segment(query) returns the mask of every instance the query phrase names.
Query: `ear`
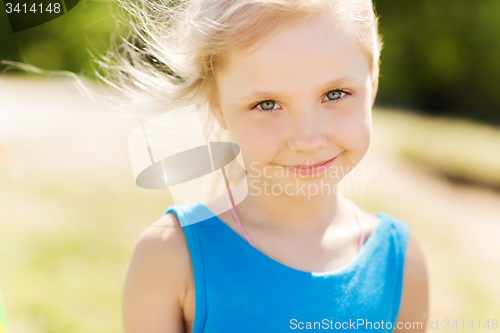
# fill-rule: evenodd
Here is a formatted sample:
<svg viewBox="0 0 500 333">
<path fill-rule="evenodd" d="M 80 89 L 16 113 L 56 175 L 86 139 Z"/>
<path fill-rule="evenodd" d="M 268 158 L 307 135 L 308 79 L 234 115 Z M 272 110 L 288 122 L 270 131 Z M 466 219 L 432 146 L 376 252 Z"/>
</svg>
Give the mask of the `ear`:
<svg viewBox="0 0 500 333">
<path fill-rule="evenodd" d="M 379 84 L 378 76 L 373 79 L 371 84 L 372 86 L 371 106 L 373 107 L 377 93 L 378 89 L 378 82 Z"/>
<path fill-rule="evenodd" d="M 220 106 L 220 105 L 218 102 L 213 104 L 213 111 L 217 120 L 219 124 L 223 129 L 227 130 L 227 126 L 222 112 Z"/>
</svg>

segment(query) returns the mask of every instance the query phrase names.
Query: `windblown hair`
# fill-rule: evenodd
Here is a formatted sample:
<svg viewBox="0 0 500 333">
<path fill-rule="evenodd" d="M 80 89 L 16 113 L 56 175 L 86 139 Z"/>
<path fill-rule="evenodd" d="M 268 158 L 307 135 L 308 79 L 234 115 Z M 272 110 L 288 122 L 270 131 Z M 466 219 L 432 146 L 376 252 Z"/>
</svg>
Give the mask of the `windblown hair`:
<svg viewBox="0 0 500 333">
<path fill-rule="evenodd" d="M 129 32 L 115 50 L 110 51 L 99 63 L 105 74 L 101 78 L 118 90 L 135 105 L 144 108 L 162 105 L 162 110 L 166 111 L 193 103 L 199 108 L 210 110 L 217 97 L 215 81 L 216 74 L 224 69 L 228 54 L 232 51 L 245 48 L 278 30 L 316 16 L 332 17 L 351 30 L 368 61 L 372 76 L 378 76 L 380 50 L 382 45 L 377 26 L 377 18 L 371 0 L 117 0 L 123 10 L 125 24 L 129 27 Z"/>
</svg>

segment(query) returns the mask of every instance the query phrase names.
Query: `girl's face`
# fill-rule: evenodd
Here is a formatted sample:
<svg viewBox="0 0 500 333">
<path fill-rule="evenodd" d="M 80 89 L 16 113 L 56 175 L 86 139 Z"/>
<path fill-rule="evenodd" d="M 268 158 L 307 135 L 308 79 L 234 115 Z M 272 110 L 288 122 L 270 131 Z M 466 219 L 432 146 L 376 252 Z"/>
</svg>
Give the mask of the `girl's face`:
<svg viewBox="0 0 500 333">
<path fill-rule="evenodd" d="M 371 79 L 367 57 L 363 55 L 352 34 L 336 24 L 325 20 L 315 19 L 283 30 L 245 50 L 231 53 L 227 66 L 216 78 L 219 97 L 215 110 L 216 115 L 223 128 L 227 128 L 234 143 L 240 146 L 250 183 L 249 194 L 288 195 L 302 200 L 320 197 L 333 193 L 334 186 L 363 158 L 369 147 L 371 135 L 371 110 L 379 81 Z M 321 167 L 310 166 L 332 160 Z"/>
</svg>

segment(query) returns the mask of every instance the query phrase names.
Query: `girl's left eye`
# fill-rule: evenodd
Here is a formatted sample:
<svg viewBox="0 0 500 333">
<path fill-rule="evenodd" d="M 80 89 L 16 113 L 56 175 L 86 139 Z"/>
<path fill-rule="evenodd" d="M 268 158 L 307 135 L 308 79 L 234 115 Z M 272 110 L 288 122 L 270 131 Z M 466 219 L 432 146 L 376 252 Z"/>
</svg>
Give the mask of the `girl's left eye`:
<svg viewBox="0 0 500 333">
<path fill-rule="evenodd" d="M 255 109 L 260 112 L 271 113 L 279 107 L 279 104 L 272 100 L 267 100 L 265 101 L 259 102 L 259 103 L 252 106 L 251 109 Z"/>
<path fill-rule="evenodd" d="M 341 90 L 334 90 L 327 93 L 324 100 L 322 101 L 334 100 L 338 100 L 345 96 L 347 93 Z"/>
</svg>

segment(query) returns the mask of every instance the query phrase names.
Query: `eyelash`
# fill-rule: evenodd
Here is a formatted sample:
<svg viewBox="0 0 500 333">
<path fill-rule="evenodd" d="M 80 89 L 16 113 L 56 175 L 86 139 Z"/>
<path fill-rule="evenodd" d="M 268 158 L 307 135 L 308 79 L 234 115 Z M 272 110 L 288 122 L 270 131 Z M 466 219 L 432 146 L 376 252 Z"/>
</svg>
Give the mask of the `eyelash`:
<svg viewBox="0 0 500 333">
<path fill-rule="evenodd" d="M 339 99 L 333 100 L 326 100 L 332 102 L 337 102 L 343 100 L 348 96 L 352 95 L 352 93 L 343 89 L 335 89 L 329 91 L 325 94 L 325 98 L 330 92 L 339 92 L 344 93 L 344 96 L 340 97 Z M 267 113 L 271 113 L 276 110 L 274 109 L 266 110 L 257 108 L 258 105 L 265 102 L 272 101 L 276 103 L 274 100 L 263 100 L 253 104 L 250 108 L 252 110 L 256 109 L 260 114 L 262 112 Z"/>
</svg>

